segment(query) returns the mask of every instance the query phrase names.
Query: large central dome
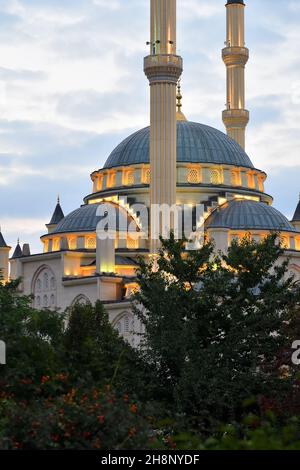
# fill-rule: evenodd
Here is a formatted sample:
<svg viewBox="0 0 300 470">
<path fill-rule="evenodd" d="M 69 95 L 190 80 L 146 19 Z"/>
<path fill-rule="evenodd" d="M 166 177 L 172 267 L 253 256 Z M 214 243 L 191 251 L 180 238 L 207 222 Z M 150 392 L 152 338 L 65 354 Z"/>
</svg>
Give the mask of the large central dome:
<svg viewBox="0 0 300 470">
<path fill-rule="evenodd" d="M 253 164 L 248 156 L 240 146 L 236 142 L 220 131 L 209 126 L 193 122 L 185 121 L 177 121 L 177 162 L 188 163 L 202 163 L 225 164 L 244 167 L 253 168 Z M 139 164 L 145 164 L 149 163 L 150 134 L 150 126 L 136 132 L 121 142 L 111 154 L 105 163 L 104 168 L 109 168 Z"/>
</svg>

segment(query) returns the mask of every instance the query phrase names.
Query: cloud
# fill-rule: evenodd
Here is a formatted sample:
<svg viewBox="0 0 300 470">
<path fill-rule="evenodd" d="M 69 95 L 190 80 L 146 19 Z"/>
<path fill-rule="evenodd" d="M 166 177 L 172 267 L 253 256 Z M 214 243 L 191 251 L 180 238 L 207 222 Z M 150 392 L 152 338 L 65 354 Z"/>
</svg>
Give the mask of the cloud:
<svg viewBox="0 0 300 470">
<path fill-rule="evenodd" d="M 50 218 L 58 192 L 60 193 L 65 211 L 70 211 L 82 203 L 82 198 L 91 191 L 90 173 L 95 169 L 101 167 L 114 147 L 131 132 L 149 123 L 149 86 L 143 72 L 143 57 L 149 52 L 145 42 L 149 39 L 149 0 L 1 0 L 0 8 L 0 217 L 4 233 L 8 230 L 11 243 L 20 235 L 32 242 L 36 250 L 40 250 L 39 241 L 33 241 L 44 229 L 44 222 Z M 288 214 L 292 213 L 298 199 L 298 180 L 300 133 L 300 87 L 299 32 L 300 10 L 298 1 L 252 0 L 246 7 L 247 30 L 247 44 L 250 50 L 250 60 L 246 67 L 247 105 L 252 115 L 247 134 L 247 150 L 255 165 L 270 173 L 266 189 L 274 194 L 276 206 Z M 221 58 L 221 50 L 224 44 L 226 26 L 224 0 L 181 0 L 178 4 L 178 52 L 184 57 L 183 92 L 183 110 L 189 119 L 205 123 L 224 130 L 221 114 L 225 101 L 225 68 Z M 13 220 L 20 224 L 16 226 L 11 225 Z"/>
</svg>

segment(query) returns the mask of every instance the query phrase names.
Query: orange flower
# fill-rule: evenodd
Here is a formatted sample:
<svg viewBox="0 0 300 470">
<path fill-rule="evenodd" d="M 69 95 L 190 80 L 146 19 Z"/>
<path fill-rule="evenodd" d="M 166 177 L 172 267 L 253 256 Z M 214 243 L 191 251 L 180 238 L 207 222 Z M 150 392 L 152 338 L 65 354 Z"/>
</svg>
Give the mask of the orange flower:
<svg viewBox="0 0 300 470">
<path fill-rule="evenodd" d="M 133 404 L 130 406 L 130 411 L 135 414 L 136 412 L 137 414 L 138 407 L 137 409 L 137 405 Z"/>
<path fill-rule="evenodd" d="M 131 428 L 130 430 L 129 428 L 128 435 L 129 437 L 133 437 L 135 436 L 137 432 L 136 428 Z"/>
<path fill-rule="evenodd" d="M 99 438 L 98 437 L 93 445 L 93 448 L 97 449 L 101 449 L 101 442 Z"/>
<path fill-rule="evenodd" d="M 126 393 L 123 398 L 124 400 L 124 402 L 128 402 L 129 398 L 129 397 Z"/>
</svg>

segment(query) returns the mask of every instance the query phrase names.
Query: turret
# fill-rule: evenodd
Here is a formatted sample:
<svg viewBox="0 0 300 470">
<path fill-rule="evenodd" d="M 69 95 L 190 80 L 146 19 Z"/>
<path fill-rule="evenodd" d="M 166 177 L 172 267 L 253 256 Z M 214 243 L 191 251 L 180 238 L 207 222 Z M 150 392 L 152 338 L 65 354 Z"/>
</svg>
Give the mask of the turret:
<svg viewBox="0 0 300 470">
<path fill-rule="evenodd" d="M 223 121 L 229 136 L 238 142 L 241 147 L 245 150 L 245 135 L 246 127 L 249 121 L 249 113 L 245 108 L 245 66 L 249 58 L 249 51 L 245 46 L 245 22 L 244 15 L 245 5 L 243 0 L 228 0 L 226 5 L 227 17 L 227 28 L 226 47 L 222 50 L 222 55 L 227 71 L 227 96 L 226 109 L 223 113 Z"/>
<path fill-rule="evenodd" d="M 163 233 L 162 223 L 172 229 L 173 221 L 172 216 L 163 222 L 157 208 L 163 205 L 170 208 L 176 205 L 176 151 L 177 137 L 176 114 L 176 89 L 178 81 L 182 73 L 182 58 L 176 55 L 176 0 L 151 0 L 151 24 L 150 55 L 144 59 L 144 70 L 150 84 L 150 169 L 151 173 L 150 192 L 150 208 L 151 222 L 150 226 L 151 252 L 156 254 L 158 247 L 158 235 Z"/>
<path fill-rule="evenodd" d="M 23 256 L 23 252 L 18 239 L 17 244 L 12 257 L 10 260 L 10 276 L 12 280 L 15 280 L 22 277 L 23 272 L 22 269 L 22 264 L 21 259 Z"/>
<path fill-rule="evenodd" d="M 60 221 L 64 218 L 64 214 L 60 204 L 60 199 L 58 196 L 57 203 L 57 204 L 53 213 L 52 217 L 50 221 L 46 226 L 48 230 L 48 234 L 49 233 L 53 232 Z"/>
<path fill-rule="evenodd" d="M 13 254 L 12 258 L 11 258 L 12 260 L 15 259 L 22 257 L 23 255 L 19 240 L 18 239 L 16 247 Z"/>
<path fill-rule="evenodd" d="M 2 234 L 1 229 L 0 230 L 0 279 L 1 281 L 8 282 L 9 278 L 9 253 L 11 249 L 11 247 L 7 245 Z"/>
</svg>

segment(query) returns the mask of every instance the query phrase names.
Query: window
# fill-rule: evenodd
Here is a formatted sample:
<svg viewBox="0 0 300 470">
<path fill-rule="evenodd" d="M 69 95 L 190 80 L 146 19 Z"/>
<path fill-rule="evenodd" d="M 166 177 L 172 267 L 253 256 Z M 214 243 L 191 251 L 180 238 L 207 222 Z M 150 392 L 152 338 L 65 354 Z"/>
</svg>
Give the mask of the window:
<svg viewBox="0 0 300 470">
<path fill-rule="evenodd" d="M 40 268 L 35 275 L 33 284 L 32 289 L 32 293 L 35 299 L 34 304 L 35 308 L 39 309 L 44 308 L 55 308 L 56 304 L 56 289 L 57 289 L 55 276 L 54 273 L 49 266 L 45 266 Z"/>
<path fill-rule="evenodd" d="M 110 173 L 109 175 L 108 173 L 107 180 L 107 186 L 108 188 L 113 187 L 115 186 L 116 174 L 114 173 Z"/>
<path fill-rule="evenodd" d="M 145 174 L 145 184 L 150 184 L 151 180 L 151 172 L 150 168 L 148 169 L 146 169 Z"/>
<path fill-rule="evenodd" d="M 133 185 L 134 183 L 134 172 L 129 172 L 127 176 L 127 184 L 129 185 Z"/>
<path fill-rule="evenodd" d="M 124 333 L 127 334 L 129 333 L 129 325 L 130 323 L 129 318 L 127 315 L 124 319 Z"/>
<path fill-rule="evenodd" d="M 211 184 L 217 185 L 222 183 L 220 173 L 218 170 L 211 170 L 210 178 Z"/>
<path fill-rule="evenodd" d="M 290 247 L 289 238 L 288 236 L 282 236 L 281 239 L 281 244 L 282 248 L 288 249 Z"/>
<path fill-rule="evenodd" d="M 96 249 L 96 238 L 94 237 L 89 237 L 86 241 L 86 248 L 89 249 Z"/>
<path fill-rule="evenodd" d="M 77 242 L 76 238 L 73 238 L 69 239 L 69 249 L 71 250 L 75 250 L 77 246 Z"/>
<path fill-rule="evenodd" d="M 130 249 L 136 249 L 138 248 L 138 244 L 137 240 L 129 238 L 127 240 L 127 248 Z"/>
<path fill-rule="evenodd" d="M 254 189 L 255 187 L 255 181 L 254 174 L 250 173 L 248 173 L 248 184 L 249 188 Z"/>
<path fill-rule="evenodd" d="M 54 290 L 55 288 L 55 279 L 56 278 L 52 277 L 51 276 L 50 285 L 51 290 Z"/>
<path fill-rule="evenodd" d="M 43 280 L 43 287 L 45 290 L 49 288 L 49 278 L 48 273 L 44 273 Z"/>
<path fill-rule="evenodd" d="M 60 241 L 59 239 L 55 239 L 54 241 L 53 239 L 53 251 L 59 251 L 60 247 Z"/>
<path fill-rule="evenodd" d="M 232 171 L 231 174 L 231 185 L 234 186 L 240 186 L 240 176 L 238 172 L 236 171 Z"/>
<path fill-rule="evenodd" d="M 258 178 L 258 182 L 259 190 L 262 192 L 264 192 L 264 185 L 263 178 L 259 176 Z"/>
<path fill-rule="evenodd" d="M 200 177 L 199 172 L 198 170 L 194 168 L 195 169 L 190 169 L 188 172 L 188 183 L 193 184 L 199 184 L 200 182 Z"/>
<path fill-rule="evenodd" d="M 103 175 L 102 175 L 98 177 L 97 180 L 97 190 L 100 191 L 102 190 L 103 184 Z"/>
</svg>

